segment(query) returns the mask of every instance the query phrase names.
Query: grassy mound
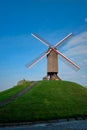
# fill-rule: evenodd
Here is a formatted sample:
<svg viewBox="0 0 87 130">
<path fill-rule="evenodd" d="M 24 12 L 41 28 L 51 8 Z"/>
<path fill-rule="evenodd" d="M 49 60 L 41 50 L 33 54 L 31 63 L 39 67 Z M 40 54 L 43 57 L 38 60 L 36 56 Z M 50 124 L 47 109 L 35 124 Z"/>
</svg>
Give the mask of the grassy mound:
<svg viewBox="0 0 87 130">
<path fill-rule="evenodd" d="M 87 116 L 87 89 L 75 83 L 64 81 L 40 81 L 33 87 L 23 95 L 11 103 L 5 106 L 0 108 L 0 122 L 17 122 L 28 121 L 45 120 L 52 119 L 65 118 L 83 116 Z"/>
<path fill-rule="evenodd" d="M 9 89 L 2 92 L 0 92 L 0 101 L 3 101 L 8 98 L 14 95 L 19 92 L 25 88 L 30 85 L 30 82 L 26 81 L 24 83 L 20 84 L 17 85 Z"/>
</svg>

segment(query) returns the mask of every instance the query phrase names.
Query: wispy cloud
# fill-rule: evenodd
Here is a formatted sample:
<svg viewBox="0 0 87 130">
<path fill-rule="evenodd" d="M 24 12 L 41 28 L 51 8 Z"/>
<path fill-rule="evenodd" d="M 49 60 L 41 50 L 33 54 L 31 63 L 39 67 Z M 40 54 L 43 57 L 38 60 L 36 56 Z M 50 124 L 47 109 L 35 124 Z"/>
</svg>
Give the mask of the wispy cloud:
<svg viewBox="0 0 87 130">
<path fill-rule="evenodd" d="M 85 18 L 85 22 L 87 22 L 87 18 Z"/>
<path fill-rule="evenodd" d="M 73 36 L 71 40 L 70 39 L 66 46 L 67 50 L 69 48 L 75 47 L 79 45 L 84 45 L 82 44 L 87 45 L 87 31 L 83 32 L 75 36 L 76 35 Z"/>
<path fill-rule="evenodd" d="M 67 51 L 66 50 L 65 54 L 71 56 L 80 55 L 78 56 L 83 55 L 87 55 L 87 32 L 82 32 L 84 33 L 81 33 L 75 36 L 67 43 L 66 47 L 65 47 Z"/>
<path fill-rule="evenodd" d="M 71 81 L 77 82 L 83 85 L 87 84 L 87 79 L 86 81 L 87 73 L 87 31 L 85 32 L 83 32 L 75 36 L 71 39 L 69 41 L 65 47 L 64 45 L 65 50 L 66 50 L 68 51 L 64 52 L 64 56 L 65 55 L 72 60 L 77 64 L 80 66 L 80 70 L 76 73 L 71 73 L 74 71 L 71 69 L 67 68 L 67 72 L 66 73 L 66 68 L 64 65 L 64 70 L 62 74 L 64 79 L 67 80 L 67 79 Z M 62 72 L 62 67 L 61 70 Z"/>
<path fill-rule="evenodd" d="M 68 50 L 66 53 L 66 54 L 70 56 L 73 56 L 80 55 L 78 56 L 83 55 L 87 55 L 87 45 L 81 45 L 77 46 Z"/>
<path fill-rule="evenodd" d="M 78 63 L 82 66 L 84 65 L 84 62 L 86 66 L 87 64 L 87 59 L 86 61 L 87 51 L 87 32 L 82 32 L 84 33 L 81 33 L 76 36 L 69 41 L 67 45 L 68 50 L 65 52 L 65 56 L 66 55 L 73 59 L 77 59 L 75 60 L 79 62 Z"/>
</svg>

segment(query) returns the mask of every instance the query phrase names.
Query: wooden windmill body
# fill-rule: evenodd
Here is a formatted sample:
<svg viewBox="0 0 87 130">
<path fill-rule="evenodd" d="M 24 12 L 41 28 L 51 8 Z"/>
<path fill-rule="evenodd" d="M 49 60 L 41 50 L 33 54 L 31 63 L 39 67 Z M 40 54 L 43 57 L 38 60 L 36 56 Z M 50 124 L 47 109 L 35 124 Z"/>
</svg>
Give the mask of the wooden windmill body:
<svg viewBox="0 0 87 130">
<path fill-rule="evenodd" d="M 58 55 L 55 51 L 50 49 L 50 52 L 47 56 L 47 77 L 51 76 L 50 77 L 50 79 L 53 80 L 59 80 L 58 75 L 57 77 L 58 71 Z"/>
<path fill-rule="evenodd" d="M 49 47 L 47 51 L 36 60 L 32 63 L 27 65 L 27 67 L 29 67 L 30 68 L 46 56 L 47 56 L 47 76 L 44 77 L 44 79 L 54 80 L 58 80 L 61 79 L 57 76 L 58 72 L 58 55 L 62 56 L 62 58 L 63 58 L 67 61 L 77 69 L 80 69 L 80 67 L 73 62 L 68 58 L 60 52 L 57 50 L 57 47 L 68 38 L 73 34 L 71 33 L 68 35 L 52 47 L 51 47 L 49 43 L 44 40 L 36 34 L 32 34 L 32 36 L 33 36 L 37 39 L 43 43 L 47 46 Z"/>
</svg>

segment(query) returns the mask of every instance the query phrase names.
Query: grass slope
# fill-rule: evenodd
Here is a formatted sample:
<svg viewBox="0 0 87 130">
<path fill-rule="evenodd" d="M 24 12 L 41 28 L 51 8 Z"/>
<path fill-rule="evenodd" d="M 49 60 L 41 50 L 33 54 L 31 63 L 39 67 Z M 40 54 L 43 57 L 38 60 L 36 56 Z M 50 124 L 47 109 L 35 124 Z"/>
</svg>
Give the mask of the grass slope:
<svg viewBox="0 0 87 130">
<path fill-rule="evenodd" d="M 36 84 L 36 85 L 23 95 L 17 99 L 13 102 L 5 106 L 0 108 L 0 122 L 17 122 L 28 121 L 45 120 L 52 119 L 65 118 L 81 116 L 87 116 L 87 89 L 75 83 L 64 81 L 41 81 Z"/>
<path fill-rule="evenodd" d="M 25 81 L 23 84 L 17 85 L 12 88 L 9 89 L 2 92 L 0 92 L 0 101 L 2 101 L 14 95 L 19 92 L 31 84 L 29 83 L 31 82 Z"/>
</svg>

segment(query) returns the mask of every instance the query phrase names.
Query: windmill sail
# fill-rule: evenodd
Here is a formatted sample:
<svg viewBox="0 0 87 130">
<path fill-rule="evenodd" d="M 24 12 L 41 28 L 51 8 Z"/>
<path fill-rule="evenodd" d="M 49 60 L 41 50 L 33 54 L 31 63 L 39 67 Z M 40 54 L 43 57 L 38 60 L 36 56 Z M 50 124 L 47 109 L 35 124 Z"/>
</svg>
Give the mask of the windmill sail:
<svg viewBox="0 0 87 130">
<path fill-rule="evenodd" d="M 34 61 L 26 65 L 27 68 L 31 68 L 32 67 L 41 60 L 47 55 L 50 53 L 48 52 L 46 52 L 43 54 L 38 58 Z"/>
<path fill-rule="evenodd" d="M 58 72 L 58 55 L 59 55 L 64 59 L 68 62 L 67 63 L 71 64 L 73 67 L 79 70 L 81 68 L 72 61 L 56 49 L 60 44 L 61 44 L 67 39 L 72 36 L 72 33 L 69 34 L 64 38 L 53 46 L 53 47 L 46 41 L 42 38 L 36 34 L 32 34 L 32 36 L 33 36 L 47 46 L 48 46 L 48 51 L 47 51 L 42 55 L 34 61 L 32 63 L 25 65 L 30 68 L 32 67 L 46 56 L 47 56 L 47 76 L 49 76 L 51 80 L 57 80 L 61 79 L 57 76 Z"/>
</svg>

